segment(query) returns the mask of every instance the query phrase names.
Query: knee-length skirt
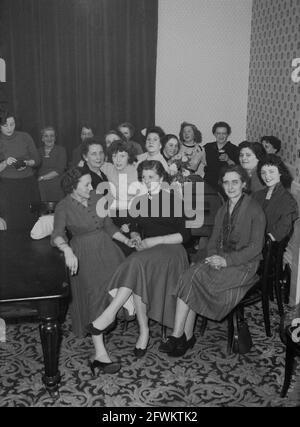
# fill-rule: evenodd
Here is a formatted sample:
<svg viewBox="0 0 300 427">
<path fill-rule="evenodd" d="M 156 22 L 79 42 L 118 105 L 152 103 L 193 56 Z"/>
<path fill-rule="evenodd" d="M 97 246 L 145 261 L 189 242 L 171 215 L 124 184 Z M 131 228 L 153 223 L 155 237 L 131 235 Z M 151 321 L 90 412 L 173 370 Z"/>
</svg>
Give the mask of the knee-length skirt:
<svg viewBox="0 0 300 427">
<path fill-rule="evenodd" d="M 131 289 L 133 293 L 141 297 L 142 302 L 146 304 L 147 308 L 147 314 L 150 319 L 154 320 L 163 325 L 172 328 L 174 324 L 175 313 L 176 309 L 176 296 L 174 292 L 179 277 L 189 266 L 187 255 L 183 246 L 179 244 L 162 244 L 142 251 L 131 254 L 119 267 L 113 276 L 108 287 L 109 291 L 114 291 L 118 288 L 122 287 L 126 287 Z M 115 293 L 111 292 L 112 296 Z"/>
<path fill-rule="evenodd" d="M 71 301 L 70 308 L 72 320 L 72 328 L 74 333 L 78 336 L 84 336 L 86 332 L 85 329 L 88 323 L 95 320 L 109 304 L 110 300 L 107 290 L 107 286 L 114 272 L 125 258 L 121 250 L 104 230 L 87 233 L 73 237 L 70 243 L 73 250 L 79 261 L 79 265 L 78 272 L 75 276 L 71 276 Z"/>
<path fill-rule="evenodd" d="M 202 262 L 193 266 L 183 273 L 178 282 L 176 291 L 178 297 L 184 301 L 192 310 L 201 315 L 210 319 L 217 320 L 222 320 L 240 301 L 257 280 L 256 272 L 259 263 L 255 262 L 244 265 L 227 267 L 219 270 L 214 269 L 207 264 Z"/>
</svg>

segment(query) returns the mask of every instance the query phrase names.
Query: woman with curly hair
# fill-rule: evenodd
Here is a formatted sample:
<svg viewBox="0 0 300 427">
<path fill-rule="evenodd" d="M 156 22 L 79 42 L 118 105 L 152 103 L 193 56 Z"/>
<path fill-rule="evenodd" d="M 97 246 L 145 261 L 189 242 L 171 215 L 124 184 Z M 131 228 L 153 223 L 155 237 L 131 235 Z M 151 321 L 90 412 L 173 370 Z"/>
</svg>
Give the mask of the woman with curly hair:
<svg viewBox="0 0 300 427">
<path fill-rule="evenodd" d="M 250 192 L 254 193 L 255 192 L 265 188 L 263 182 L 257 172 L 257 166 L 259 161 L 263 160 L 266 153 L 263 147 L 260 143 L 256 142 L 243 141 L 239 145 L 239 160 L 241 165 L 243 169 L 245 169 L 249 177 L 250 181 Z"/>
<path fill-rule="evenodd" d="M 267 234 L 269 234 L 272 240 L 280 242 L 282 240 L 286 237 L 290 236 L 293 229 L 293 223 L 298 217 L 298 208 L 296 200 L 288 190 L 291 187 L 292 177 L 288 169 L 280 157 L 274 154 L 268 154 L 263 160 L 258 163 L 257 172 L 261 177 L 266 186 L 266 188 L 253 194 L 253 198 L 255 198 L 262 207 L 265 213 L 267 221 Z"/>
<path fill-rule="evenodd" d="M 197 174 L 203 177 L 204 175 L 204 169 L 206 165 L 206 161 L 205 150 L 201 146 L 202 139 L 202 135 L 199 129 L 193 124 L 187 122 L 183 122 L 180 128 L 179 137 L 181 144 L 179 154 L 182 158 L 185 157 L 188 161 L 188 165 L 187 169 L 189 170 L 191 174 Z"/>
<path fill-rule="evenodd" d="M 74 167 L 66 172 L 62 179 L 62 187 L 66 195 L 64 199 L 59 202 L 55 210 L 54 221 L 54 228 L 51 239 L 52 243 L 60 249 L 64 254 L 66 264 L 70 271 L 71 277 L 71 290 L 72 294 L 71 307 L 72 325 L 74 334 L 82 338 L 87 332 L 86 326 L 98 317 L 109 303 L 107 296 L 106 288 L 113 273 L 124 258 L 123 251 L 114 243 L 113 239 L 120 241 L 129 246 L 131 245 L 131 241 L 119 232 L 118 228 L 114 225 L 109 217 L 99 217 L 96 211 L 96 205 L 101 196 L 92 191 L 91 176 L 84 168 Z M 120 368 L 120 364 L 111 362 L 103 344 L 103 334 L 96 336 L 92 335 L 93 342 L 95 347 L 95 359 L 90 364 L 93 374 L 96 368 L 105 373 L 116 373 Z M 67 237 L 66 230 L 71 238 Z"/>
</svg>

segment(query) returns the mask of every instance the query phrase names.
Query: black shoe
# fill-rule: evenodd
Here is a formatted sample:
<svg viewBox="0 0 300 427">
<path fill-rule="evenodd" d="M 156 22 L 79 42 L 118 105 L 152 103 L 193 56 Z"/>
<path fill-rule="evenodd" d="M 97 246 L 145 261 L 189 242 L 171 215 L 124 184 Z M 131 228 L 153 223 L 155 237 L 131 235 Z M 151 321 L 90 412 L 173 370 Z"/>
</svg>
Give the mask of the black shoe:
<svg viewBox="0 0 300 427">
<path fill-rule="evenodd" d="M 121 366 L 119 363 L 115 362 L 101 362 L 97 360 L 92 361 L 94 362 L 89 362 L 89 366 L 91 370 L 93 376 L 95 376 L 95 369 L 97 368 L 100 374 L 101 372 L 103 373 L 112 374 L 116 373 L 120 370 Z"/>
<path fill-rule="evenodd" d="M 134 354 L 136 358 L 141 358 L 145 356 L 147 349 L 146 347 L 145 349 L 137 348 L 135 346 L 134 350 Z"/>
<path fill-rule="evenodd" d="M 168 337 L 166 342 L 161 342 L 158 349 L 161 352 L 169 354 L 169 353 L 174 351 L 179 345 L 182 346 L 186 343 L 186 337 L 184 333 L 182 336 L 177 338 L 178 337 L 170 336 Z"/>
<path fill-rule="evenodd" d="M 196 340 L 195 335 L 194 335 L 188 340 L 186 340 L 185 344 L 180 344 L 172 351 L 168 353 L 168 356 L 173 357 L 180 357 L 184 355 L 187 351 L 188 349 L 192 349 L 194 347 Z"/>
<path fill-rule="evenodd" d="M 115 318 L 114 321 L 105 328 L 106 329 L 101 330 L 97 328 L 94 327 L 92 322 L 87 325 L 86 329 L 87 333 L 89 333 L 92 335 L 96 335 L 106 334 L 113 330 L 116 327 L 117 321 Z"/>
</svg>

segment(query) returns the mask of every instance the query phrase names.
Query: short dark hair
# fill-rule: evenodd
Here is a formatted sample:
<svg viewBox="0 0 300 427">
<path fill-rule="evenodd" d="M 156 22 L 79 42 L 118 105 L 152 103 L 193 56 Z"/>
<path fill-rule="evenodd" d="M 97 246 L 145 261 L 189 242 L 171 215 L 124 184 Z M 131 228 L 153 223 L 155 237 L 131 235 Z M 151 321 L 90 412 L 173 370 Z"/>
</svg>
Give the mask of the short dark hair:
<svg viewBox="0 0 300 427">
<path fill-rule="evenodd" d="M 129 122 L 123 122 L 118 125 L 118 129 L 119 131 L 121 127 L 127 127 L 130 131 L 130 138 L 134 135 L 135 131 L 135 129 L 133 125 Z"/>
<path fill-rule="evenodd" d="M 49 131 L 54 131 L 55 136 L 56 138 L 56 131 L 54 127 L 50 125 L 48 126 L 46 126 L 41 129 L 40 134 L 41 132 L 41 136 L 42 138 L 45 132 L 51 130 Z"/>
<path fill-rule="evenodd" d="M 61 186 L 65 194 L 71 194 L 77 187 L 79 181 L 82 176 L 87 175 L 86 169 L 78 166 L 76 166 L 66 171 L 62 178 L 61 182 Z"/>
<path fill-rule="evenodd" d="M 11 112 L 4 110 L 0 110 L 0 126 L 4 126 L 6 123 L 8 118 L 12 117 L 15 121 L 15 123 L 17 122 L 17 118 L 15 114 Z"/>
<path fill-rule="evenodd" d="M 264 141 L 268 142 L 269 143 L 273 146 L 277 153 L 278 152 L 279 152 L 281 148 L 281 140 L 278 138 L 274 136 L 263 136 L 260 141 L 262 143 Z"/>
<path fill-rule="evenodd" d="M 108 150 L 111 157 L 112 159 L 112 155 L 117 153 L 118 152 L 124 152 L 128 153 L 128 164 L 133 164 L 136 160 L 135 154 L 132 149 L 128 146 L 127 142 L 125 142 L 122 140 L 115 140 L 111 145 Z"/>
<path fill-rule="evenodd" d="M 160 178 L 163 178 L 163 182 L 164 181 L 168 182 L 168 175 L 163 166 L 161 162 L 157 160 L 145 160 L 138 164 L 137 171 L 138 179 L 141 183 L 142 181 L 142 175 L 144 170 L 151 170 L 155 171 Z"/>
<path fill-rule="evenodd" d="M 197 127 L 197 126 L 191 123 L 186 122 L 182 122 L 180 128 L 179 137 L 180 141 L 183 141 L 183 132 L 184 128 L 188 126 L 192 127 L 194 134 L 194 138 L 197 143 L 201 143 L 202 141 L 202 135 L 200 131 Z"/>
<path fill-rule="evenodd" d="M 290 188 L 293 180 L 293 178 L 290 172 L 285 164 L 280 157 L 275 154 L 267 154 L 264 159 L 259 162 L 257 168 L 257 173 L 260 178 L 261 176 L 261 171 L 262 167 L 266 165 L 271 166 L 276 166 L 280 174 L 280 180 L 282 184 L 285 188 Z"/>
<path fill-rule="evenodd" d="M 216 122 L 213 126 L 212 129 L 212 133 L 215 134 L 217 128 L 222 127 L 227 129 L 227 134 L 230 135 L 231 133 L 231 128 L 229 124 L 225 122 L 221 121 L 220 122 Z"/>
<path fill-rule="evenodd" d="M 98 138 L 92 137 L 88 137 L 82 142 L 81 147 L 81 156 L 86 155 L 87 155 L 90 146 L 93 145 L 100 145 L 103 149 L 104 154 L 106 155 L 106 145 L 99 140 Z"/>
<path fill-rule="evenodd" d="M 223 167 L 220 172 L 219 179 L 219 184 L 221 187 L 223 183 L 223 179 L 226 173 L 232 172 L 236 172 L 240 177 L 241 181 L 244 183 L 246 183 L 245 192 L 249 192 L 250 184 L 250 179 L 248 174 L 244 168 L 243 168 L 239 165 L 229 165 L 224 167 Z"/>
<path fill-rule="evenodd" d="M 159 136 L 160 140 L 160 142 L 165 135 L 165 134 L 164 130 L 159 126 L 152 126 L 154 127 L 147 128 L 145 137 L 146 137 L 147 140 L 147 136 L 151 133 L 155 133 Z"/>
<path fill-rule="evenodd" d="M 239 147 L 239 153 L 240 155 L 240 151 L 244 148 L 248 148 L 252 151 L 259 161 L 264 159 L 263 158 L 265 157 L 266 153 L 266 152 L 263 146 L 258 142 L 255 142 L 243 141 L 239 144 L 238 149 Z"/>
<path fill-rule="evenodd" d="M 176 139 L 176 140 L 178 144 L 178 150 L 180 147 L 180 142 L 177 136 L 173 134 L 166 134 L 166 136 L 165 134 L 161 140 L 162 150 L 163 150 L 165 146 L 170 139 Z"/>
</svg>

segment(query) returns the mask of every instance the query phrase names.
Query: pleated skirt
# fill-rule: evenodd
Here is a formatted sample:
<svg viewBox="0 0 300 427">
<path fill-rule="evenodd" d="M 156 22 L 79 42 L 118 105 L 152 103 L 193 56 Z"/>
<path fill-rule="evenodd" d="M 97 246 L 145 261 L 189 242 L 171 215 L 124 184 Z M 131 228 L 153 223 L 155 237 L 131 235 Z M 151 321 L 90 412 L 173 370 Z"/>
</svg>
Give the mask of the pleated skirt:
<svg viewBox="0 0 300 427">
<path fill-rule="evenodd" d="M 215 320 L 221 320 L 228 315 L 233 308 L 238 304 L 257 279 L 256 271 L 259 263 L 255 262 L 245 265 L 228 267 L 217 270 L 213 269 L 207 264 L 202 262 L 191 267 L 183 273 L 178 282 L 176 292 L 178 297 L 182 299 L 191 309 L 200 315 Z"/>
</svg>

